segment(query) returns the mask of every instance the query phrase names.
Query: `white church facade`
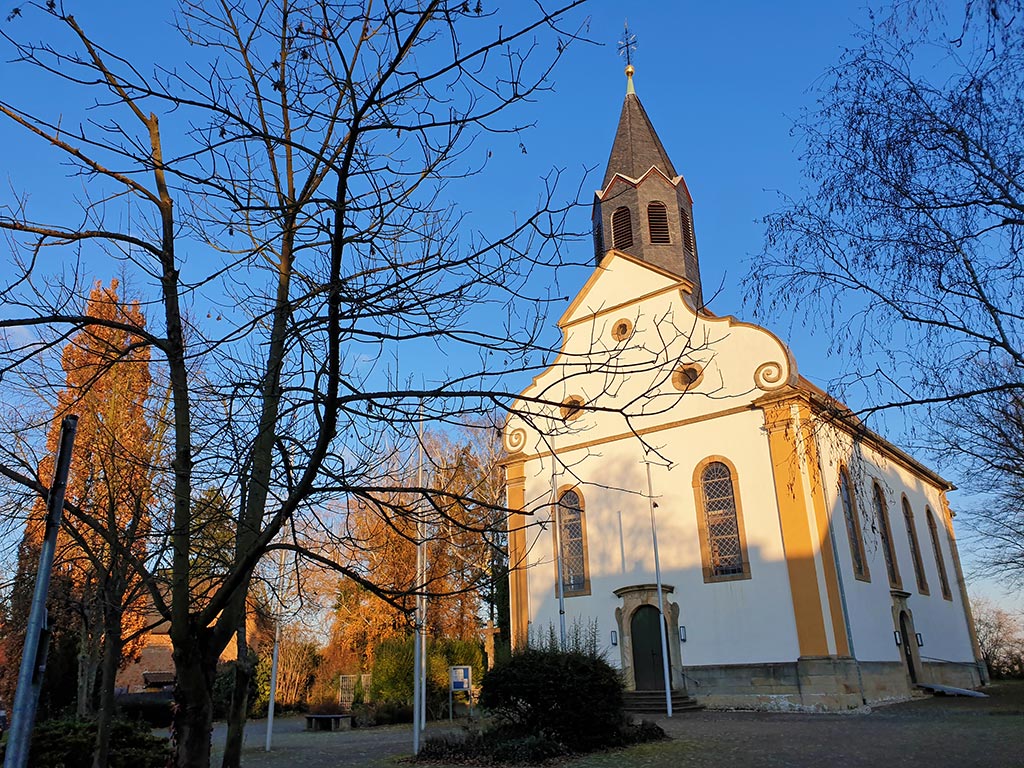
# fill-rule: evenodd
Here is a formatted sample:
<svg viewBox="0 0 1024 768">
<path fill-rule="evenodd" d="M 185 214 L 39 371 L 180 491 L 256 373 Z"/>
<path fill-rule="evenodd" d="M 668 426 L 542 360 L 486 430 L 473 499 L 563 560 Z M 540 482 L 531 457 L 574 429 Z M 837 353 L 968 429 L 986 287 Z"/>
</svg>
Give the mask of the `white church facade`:
<svg viewBox="0 0 1024 768">
<path fill-rule="evenodd" d="M 508 525 L 513 646 L 565 623 L 596 626 L 599 640 L 631 690 L 665 690 L 658 584 L 660 578 L 670 686 L 710 706 L 836 710 L 909 696 L 916 682 L 976 687 L 984 678 L 946 496 L 950 483 L 870 430 L 800 375 L 787 345 L 765 328 L 714 315 L 703 305 L 690 195 L 637 98 L 630 81 L 605 177 L 594 203 L 596 269 L 558 322 L 564 338 L 558 358 L 523 391 L 504 431 L 508 501 L 515 514 Z"/>
</svg>

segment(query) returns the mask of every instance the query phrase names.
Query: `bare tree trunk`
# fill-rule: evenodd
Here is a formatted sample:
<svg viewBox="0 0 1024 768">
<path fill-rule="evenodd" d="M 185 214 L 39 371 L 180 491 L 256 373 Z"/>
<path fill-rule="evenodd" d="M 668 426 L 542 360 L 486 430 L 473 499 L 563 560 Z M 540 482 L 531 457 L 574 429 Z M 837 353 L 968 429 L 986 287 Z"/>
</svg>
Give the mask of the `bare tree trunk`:
<svg viewBox="0 0 1024 768">
<path fill-rule="evenodd" d="M 247 630 L 244 618 L 240 623 L 236 633 L 237 656 L 234 671 L 234 683 L 228 716 L 228 727 L 224 754 L 221 768 L 240 768 L 242 743 L 247 714 L 249 685 L 253 672 L 253 665 L 250 658 L 246 635 Z"/>
<path fill-rule="evenodd" d="M 172 739 L 175 745 L 175 768 L 191 768 L 210 765 L 211 736 L 213 713 L 212 694 L 216 671 L 217 656 L 208 654 L 210 629 L 197 626 L 190 620 L 187 638 L 178 637 L 174 644 L 174 659 L 177 678 L 174 695 L 175 708 L 172 729 Z"/>
<path fill-rule="evenodd" d="M 94 749 L 93 768 L 107 768 L 110 754 L 110 736 L 115 704 L 115 685 L 123 648 L 122 627 L 122 603 L 125 589 L 120 585 L 116 585 L 104 599 L 104 647 L 101 665 L 101 682 L 99 704 L 97 715 L 97 733 Z"/>
<path fill-rule="evenodd" d="M 79 644 L 76 714 L 81 719 L 90 718 L 93 714 L 93 699 L 97 671 L 99 664 L 97 644 L 98 636 L 95 631 L 89 610 L 86 606 L 83 614 Z"/>
</svg>

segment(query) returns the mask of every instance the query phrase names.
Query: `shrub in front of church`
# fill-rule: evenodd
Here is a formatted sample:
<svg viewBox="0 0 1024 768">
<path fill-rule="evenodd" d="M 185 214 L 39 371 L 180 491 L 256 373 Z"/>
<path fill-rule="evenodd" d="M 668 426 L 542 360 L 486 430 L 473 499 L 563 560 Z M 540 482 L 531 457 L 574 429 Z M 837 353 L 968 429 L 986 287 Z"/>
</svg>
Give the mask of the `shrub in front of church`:
<svg viewBox="0 0 1024 768">
<path fill-rule="evenodd" d="M 515 654 L 508 662 L 489 671 L 482 680 L 480 704 L 495 720 L 497 730 L 512 739 L 544 737 L 574 752 L 583 752 L 623 743 L 623 729 L 626 723 L 623 708 L 623 686 L 618 672 L 601 657 L 576 651 L 531 648 Z"/>
<path fill-rule="evenodd" d="M 421 762 L 445 764 L 449 763 L 539 765 L 553 759 L 566 756 L 569 752 L 564 745 L 543 734 L 522 736 L 514 736 L 499 728 L 485 731 L 446 732 L 428 736 L 417 758 Z"/>
</svg>

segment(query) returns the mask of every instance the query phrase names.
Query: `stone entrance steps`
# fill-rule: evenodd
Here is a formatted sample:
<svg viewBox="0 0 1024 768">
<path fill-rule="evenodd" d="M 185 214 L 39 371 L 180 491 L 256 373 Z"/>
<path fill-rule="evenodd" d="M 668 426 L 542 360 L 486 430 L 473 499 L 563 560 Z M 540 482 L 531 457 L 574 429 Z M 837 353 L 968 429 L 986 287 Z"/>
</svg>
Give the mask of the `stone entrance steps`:
<svg viewBox="0 0 1024 768">
<path fill-rule="evenodd" d="M 626 712 L 633 714 L 645 714 L 664 715 L 667 711 L 664 691 L 632 691 L 624 693 L 624 708 Z M 671 696 L 673 713 L 701 710 L 705 708 L 686 693 L 679 691 L 673 691 Z"/>
</svg>

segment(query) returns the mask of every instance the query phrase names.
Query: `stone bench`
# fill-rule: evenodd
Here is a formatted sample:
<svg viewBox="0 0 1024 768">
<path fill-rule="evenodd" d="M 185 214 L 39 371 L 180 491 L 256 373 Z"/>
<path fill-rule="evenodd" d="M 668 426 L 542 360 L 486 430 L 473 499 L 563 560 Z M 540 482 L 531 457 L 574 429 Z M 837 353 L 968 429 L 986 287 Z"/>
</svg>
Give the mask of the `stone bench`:
<svg viewBox="0 0 1024 768">
<path fill-rule="evenodd" d="M 352 715 L 344 714 L 306 714 L 306 731 L 335 731 L 352 729 Z"/>
</svg>

